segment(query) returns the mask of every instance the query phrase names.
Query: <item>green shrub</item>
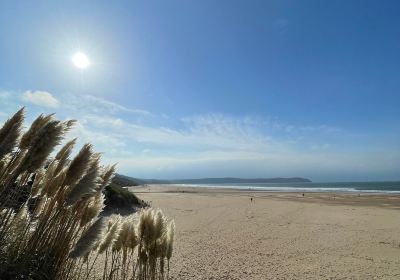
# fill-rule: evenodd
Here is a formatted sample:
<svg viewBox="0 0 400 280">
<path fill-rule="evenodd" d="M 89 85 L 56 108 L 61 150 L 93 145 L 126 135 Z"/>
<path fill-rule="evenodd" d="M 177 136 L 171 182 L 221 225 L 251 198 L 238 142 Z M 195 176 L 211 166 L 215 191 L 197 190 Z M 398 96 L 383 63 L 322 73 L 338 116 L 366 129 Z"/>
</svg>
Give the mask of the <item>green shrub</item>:
<svg viewBox="0 0 400 280">
<path fill-rule="evenodd" d="M 106 208 L 123 208 L 125 209 L 146 207 L 147 205 L 133 193 L 117 184 L 111 181 L 111 184 L 105 188 L 105 202 Z"/>
</svg>

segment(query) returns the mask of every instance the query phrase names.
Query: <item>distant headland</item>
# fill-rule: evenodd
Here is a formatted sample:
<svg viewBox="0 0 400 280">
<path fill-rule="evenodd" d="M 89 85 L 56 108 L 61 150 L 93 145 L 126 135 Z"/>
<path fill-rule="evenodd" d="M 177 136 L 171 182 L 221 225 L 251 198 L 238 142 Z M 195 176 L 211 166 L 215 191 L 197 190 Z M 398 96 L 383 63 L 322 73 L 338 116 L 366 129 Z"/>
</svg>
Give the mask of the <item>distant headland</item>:
<svg viewBox="0 0 400 280">
<path fill-rule="evenodd" d="M 232 177 L 212 178 L 186 179 L 163 180 L 157 179 L 140 179 L 127 176 L 119 174 L 117 174 L 115 179 L 122 181 L 126 181 L 126 184 L 132 185 L 155 184 L 235 184 L 258 183 L 301 183 L 312 182 L 310 179 L 298 177 L 280 178 L 282 177 L 270 178 L 236 178 Z"/>
</svg>

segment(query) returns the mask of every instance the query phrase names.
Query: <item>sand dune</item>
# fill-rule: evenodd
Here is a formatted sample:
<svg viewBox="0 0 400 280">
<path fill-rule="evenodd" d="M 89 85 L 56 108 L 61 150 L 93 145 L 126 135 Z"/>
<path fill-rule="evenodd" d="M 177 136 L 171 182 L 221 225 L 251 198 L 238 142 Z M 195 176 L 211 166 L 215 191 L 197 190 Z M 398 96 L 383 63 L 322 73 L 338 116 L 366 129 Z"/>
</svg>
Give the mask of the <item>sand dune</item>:
<svg viewBox="0 0 400 280">
<path fill-rule="evenodd" d="M 303 197 L 297 193 L 252 193 L 240 191 L 229 191 L 219 192 L 215 190 L 152 186 L 151 188 L 134 188 L 141 198 L 152 202 L 153 206 L 162 208 L 168 216 L 175 218 L 177 229 L 175 250 L 171 267 L 171 279 L 400 279 L 400 212 L 398 208 L 400 204 L 400 197 L 396 196 L 369 195 L 363 196 L 344 194 L 307 194 Z M 250 201 L 251 196 L 255 198 L 255 203 Z"/>
</svg>

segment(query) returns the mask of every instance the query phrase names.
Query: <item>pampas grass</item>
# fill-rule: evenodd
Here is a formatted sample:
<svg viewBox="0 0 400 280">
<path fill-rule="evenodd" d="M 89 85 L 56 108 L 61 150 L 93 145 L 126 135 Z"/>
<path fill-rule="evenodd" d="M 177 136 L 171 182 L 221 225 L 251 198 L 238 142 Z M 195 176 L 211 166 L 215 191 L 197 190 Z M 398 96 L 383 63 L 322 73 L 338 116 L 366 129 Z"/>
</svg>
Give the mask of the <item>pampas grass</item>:
<svg viewBox="0 0 400 280">
<path fill-rule="evenodd" d="M 7 154 L 11 152 L 15 147 L 17 143 L 20 133 L 24 119 L 24 107 L 18 111 L 9 119 L 6 122 L 0 130 L 0 160 Z"/>
<path fill-rule="evenodd" d="M 31 125 L 29 129 L 22 137 L 20 141 L 19 146 L 21 149 L 28 149 L 31 145 L 33 140 L 37 134 L 40 130 L 44 126 L 49 122 L 52 120 L 53 114 L 45 116 L 42 113 Z"/>
<path fill-rule="evenodd" d="M 92 145 L 90 144 L 85 144 L 77 155 L 72 161 L 68 168 L 65 184 L 71 186 L 75 185 L 86 172 L 86 171 L 89 167 L 93 156 Z"/>
<path fill-rule="evenodd" d="M 112 216 L 106 218 L 101 215 L 104 205 L 103 189 L 110 183 L 115 171 L 115 165 L 104 167 L 100 165 L 100 154 L 94 153 L 91 144 L 85 144 L 73 160 L 69 159 L 77 139 L 67 142 L 51 160 L 50 156 L 73 125 L 74 121 L 61 122 L 54 119 L 54 115 L 40 115 L 25 133 L 21 132 L 24 115 L 24 107 L 7 121 L 0 130 L 0 279 L 142 279 L 168 279 L 169 263 L 172 253 L 174 234 L 174 224 L 160 210 L 146 209 L 126 217 Z M 102 271 L 96 271 L 92 268 L 103 266 Z"/>
<path fill-rule="evenodd" d="M 43 166 L 46 160 L 54 149 L 60 143 L 63 138 L 65 128 L 63 123 L 59 121 L 51 121 L 46 124 L 40 129 L 32 140 L 31 146 L 25 156 L 19 168 L 19 172 L 28 171 L 26 172 L 32 173 L 36 170 Z"/>
<path fill-rule="evenodd" d="M 97 157 L 91 164 L 87 172 L 80 180 L 77 184 L 71 187 L 69 192 L 66 198 L 66 202 L 68 206 L 72 205 L 81 200 L 82 199 L 89 197 L 95 194 L 97 189 L 100 185 L 99 170 L 99 160 Z"/>
<path fill-rule="evenodd" d="M 96 242 L 96 241 L 100 239 L 103 233 L 105 226 L 105 222 L 103 217 L 101 217 L 95 222 L 85 231 L 77 242 L 72 251 L 70 252 L 69 257 L 74 258 L 76 258 L 81 257 L 85 255 L 92 249 Z"/>
</svg>

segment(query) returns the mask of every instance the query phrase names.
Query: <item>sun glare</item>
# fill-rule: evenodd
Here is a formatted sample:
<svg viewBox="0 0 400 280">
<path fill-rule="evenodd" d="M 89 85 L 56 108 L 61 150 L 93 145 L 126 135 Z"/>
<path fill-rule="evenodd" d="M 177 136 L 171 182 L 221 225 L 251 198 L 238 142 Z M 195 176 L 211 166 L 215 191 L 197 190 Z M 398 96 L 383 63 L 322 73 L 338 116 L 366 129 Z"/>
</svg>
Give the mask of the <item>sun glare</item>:
<svg viewBox="0 0 400 280">
<path fill-rule="evenodd" d="M 84 69 L 88 67 L 90 63 L 88 57 L 83 53 L 79 52 L 75 54 L 74 54 L 72 58 L 72 61 L 73 63 L 77 68 Z"/>
</svg>

